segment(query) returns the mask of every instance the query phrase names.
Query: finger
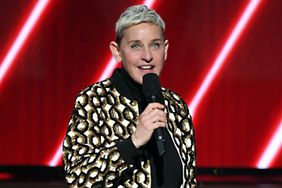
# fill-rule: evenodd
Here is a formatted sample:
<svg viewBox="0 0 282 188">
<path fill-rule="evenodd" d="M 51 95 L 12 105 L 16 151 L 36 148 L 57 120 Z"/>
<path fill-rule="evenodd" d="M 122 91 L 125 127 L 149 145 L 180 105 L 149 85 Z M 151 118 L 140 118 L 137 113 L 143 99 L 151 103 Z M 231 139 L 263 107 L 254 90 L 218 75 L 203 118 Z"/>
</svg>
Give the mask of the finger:
<svg viewBox="0 0 282 188">
<path fill-rule="evenodd" d="M 153 110 L 159 110 L 163 111 L 164 107 L 165 106 L 159 103 L 150 103 L 141 114 L 142 115 L 147 115 L 152 113 L 156 111 Z"/>
<path fill-rule="evenodd" d="M 141 126 L 144 126 L 145 129 L 150 130 L 154 129 L 154 125 L 152 124 L 157 123 L 166 123 L 167 121 L 165 114 L 163 111 L 159 111 L 159 112 L 154 111 L 153 113 L 149 114 L 148 115 L 141 118 L 140 117 Z"/>
<path fill-rule="evenodd" d="M 147 117 L 153 120 L 153 122 L 160 121 L 164 122 L 164 120 L 165 122 L 167 118 L 166 117 L 166 113 L 162 110 L 157 109 L 153 110 L 150 114 L 149 113 Z"/>
<path fill-rule="evenodd" d="M 166 127 L 166 123 L 164 122 L 155 122 L 157 123 L 153 123 L 153 127 L 151 128 L 155 129 L 160 128 L 165 128 Z"/>
<path fill-rule="evenodd" d="M 165 121 L 166 119 L 166 114 L 163 110 L 157 109 L 152 109 L 154 110 L 150 110 L 149 113 L 147 110 L 147 113 L 143 113 L 140 115 L 140 119 L 141 118 L 144 120 L 150 119 L 154 121 Z"/>
<path fill-rule="evenodd" d="M 149 105 L 154 109 L 158 109 L 162 110 L 166 107 L 162 104 L 158 103 L 150 103 L 153 105 Z"/>
<path fill-rule="evenodd" d="M 152 112 L 151 117 L 148 117 L 151 119 L 152 123 L 159 122 L 166 122 L 167 120 L 165 114 L 162 113 L 158 113 L 154 115 Z"/>
<path fill-rule="evenodd" d="M 165 106 L 159 103 L 155 103 L 157 102 L 153 103 L 149 103 L 145 109 L 144 111 L 151 111 L 155 109 L 164 109 Z"/>
</svg>

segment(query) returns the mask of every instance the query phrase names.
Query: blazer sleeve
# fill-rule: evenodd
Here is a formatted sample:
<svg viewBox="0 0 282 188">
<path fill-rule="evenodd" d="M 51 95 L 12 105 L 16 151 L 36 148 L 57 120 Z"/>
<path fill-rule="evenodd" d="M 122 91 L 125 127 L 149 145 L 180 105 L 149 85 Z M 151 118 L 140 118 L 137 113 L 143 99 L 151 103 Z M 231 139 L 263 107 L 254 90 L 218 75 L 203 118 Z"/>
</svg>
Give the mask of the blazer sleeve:
<svg viewBox="0 0 282 188">
<path fill-rule="evenodd" d="M 80 95 L 76 99 L 72 115 L 70 119 L 66 136 L 63 145 L 63 161 L 66 180 L 70 188 L 71 187 L 112 187 L 117 178 L 127 169 L 133 165 L 128 163 L 121 157 L 121 153 L 117 146 L 116 141 L 118 140 L 110 140 L 107 136 L 109 129 L 105 126 L 105 122 L 99 120 L 99 112 L 94 108 L 89 108 L 87 101 L 87 95 Z M 127 140 L 119 140 L 119 147 L 127 148 L 121 145 L 123 144 L 131 145 Z"/>
<path fill-rule="evenodd" d="M 190 113 L 186 103 L 182 100 L 181 109 L 179 114 L 181 118 L 180 122 L 180 126 L 183 133 L 182 137 L 183 143 L 184 141 L 185 149 L 182 151 L 185 153 L 184 155 L 186 159 L 186 163 L 184 168 L 184 178 L 185 178 L 184 182 L 183 187 L 188 187 L 195 188 L 197 187 L 196 174 L 196 153 L 195 136 L 195 132 L 192 121 L 192 117 Z"/>
</svg>

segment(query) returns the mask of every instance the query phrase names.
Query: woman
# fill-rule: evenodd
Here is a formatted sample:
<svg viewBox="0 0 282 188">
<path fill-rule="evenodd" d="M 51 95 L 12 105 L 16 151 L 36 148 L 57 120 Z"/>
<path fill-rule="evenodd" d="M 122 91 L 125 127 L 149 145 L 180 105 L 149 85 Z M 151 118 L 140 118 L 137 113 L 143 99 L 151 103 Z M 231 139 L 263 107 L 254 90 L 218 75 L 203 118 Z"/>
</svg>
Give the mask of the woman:
<svg viewBox="0 0 282 188">
<path fill-rule="evenodd" d="M 148 73 L 153 73 L 160 75 L 166 59 L 169 44 L 164 35 L 165 31 L 165 24 L 159 15 L 153 10 L 149 9 L 144 5 L 138 5 L 127 8 L 116 23 L 116 40 L 110 43 L 110 49 L 116 61 L 122 62 L 122 68 L 115 70 L 111 78 L 96 83 L 83 90 L 76 99 L 72 116 L 70 120 L 68 131 L 63 146 L 63 158 L 66 174 L 66 180 L 70 187 L 196 187 L 195 170 L 195 151 L 194 132 L 191 118 L 186 104 L 178 95 L 168 89 L 162 88 L 162 93 L 165 105 L 156 102 L 148 104 L 142 93 L 143 76 Z M 166 153 L 160 157 L 157 153 L 152 136 L 156 128 L 164 128 L 164 137 L 166 141 Z"/>
</svg>

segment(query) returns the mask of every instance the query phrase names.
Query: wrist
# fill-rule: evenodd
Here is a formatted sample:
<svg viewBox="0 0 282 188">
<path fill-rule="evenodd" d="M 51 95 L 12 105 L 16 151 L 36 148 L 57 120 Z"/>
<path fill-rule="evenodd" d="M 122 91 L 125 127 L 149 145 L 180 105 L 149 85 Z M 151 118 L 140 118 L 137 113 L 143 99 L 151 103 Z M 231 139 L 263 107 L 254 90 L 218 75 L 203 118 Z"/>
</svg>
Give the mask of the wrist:
<svg viewBox="0 0 282 188">
<path fill-rule="evenodd" d="M 136 134 L 132 134 L 131 137 L 132 142 L 133 144 L 136 148 L 137 150 L 140 146 L 141 148 L 141 144 L 138 142 L 138 140 L 135 135 Z"/>
</svg>

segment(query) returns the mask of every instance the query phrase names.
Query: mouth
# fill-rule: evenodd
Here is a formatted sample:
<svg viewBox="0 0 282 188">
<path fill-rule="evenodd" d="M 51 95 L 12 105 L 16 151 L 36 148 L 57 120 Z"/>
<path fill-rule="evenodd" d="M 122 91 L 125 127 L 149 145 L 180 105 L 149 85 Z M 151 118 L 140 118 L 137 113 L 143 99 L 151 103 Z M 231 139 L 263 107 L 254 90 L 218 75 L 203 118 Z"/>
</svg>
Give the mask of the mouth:
<svg viewBox="0 0 282 188">
<path fill-rule="evenodd" d="M 150 65 L 144 65 L 142 66 L 138 66 L 139 69 L 144 70 L 151 70 L 156 66 Z"/>
</svg>

